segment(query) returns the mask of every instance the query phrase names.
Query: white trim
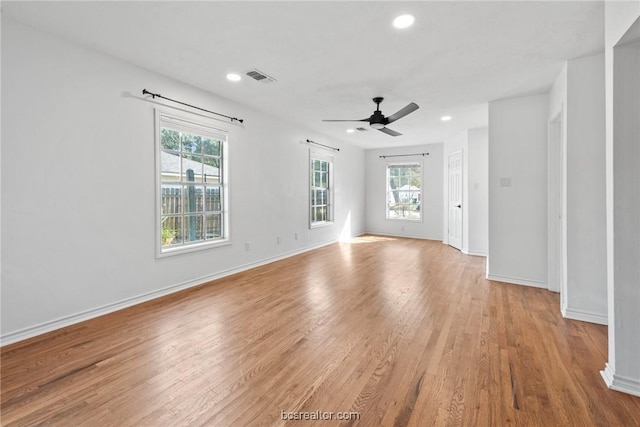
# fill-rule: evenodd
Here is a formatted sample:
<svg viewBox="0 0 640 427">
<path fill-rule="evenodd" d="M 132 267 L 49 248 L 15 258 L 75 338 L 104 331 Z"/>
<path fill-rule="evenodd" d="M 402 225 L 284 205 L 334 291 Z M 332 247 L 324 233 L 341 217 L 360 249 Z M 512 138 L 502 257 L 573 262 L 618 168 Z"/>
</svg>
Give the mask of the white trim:
<svg viewBox="0 0 640 427">
<path fill-rule="evenodd" d="M 486 257 L 487 256 L 486 252 L 469 250 L 468 249 L 465 249 L 461 250 L 462 253 L 467 255 L 474 256 Z"/>
<path fill-rule="evenodd" d="M 548 287 L 546 283 L 539 281 L 532 280 L 512 277 L 493 275 L 494 274 L 487 274 L 486 277 L 487 280 L 497 281 L 519 285 L 541 288 L 547 289 Z"/>
<path fill-rule="evenodd" d="M 606 385 L 610 389 L 640 397 L 640 380 L 622 376 L 616 374 L 614 370 L 609 363 L 606 363 L 604 370 L 600 371 L 600 373 Z"/>
<path fill-rule="evenodd" d="M 606 314 L 602 314 L 579 310 L 571 309 L 564 306 L 561 311 L 564 318 L 599 324 L 604 325 L 608 325 L 608 317 Z"/>
<path fill-rule="evenodd" d="M 101 316 L 180 291 L 241 272 L 326 246 L 336 243 L 337 239 L 310 246 L 271 257 L 258 261 L 225 270 L 166 287 L 161 289 L 125 299 L 50 321 L 44 322 L 40 324 L 4 334 L 0 338 L 0 347 L 17 342 Z"/>
</svg>

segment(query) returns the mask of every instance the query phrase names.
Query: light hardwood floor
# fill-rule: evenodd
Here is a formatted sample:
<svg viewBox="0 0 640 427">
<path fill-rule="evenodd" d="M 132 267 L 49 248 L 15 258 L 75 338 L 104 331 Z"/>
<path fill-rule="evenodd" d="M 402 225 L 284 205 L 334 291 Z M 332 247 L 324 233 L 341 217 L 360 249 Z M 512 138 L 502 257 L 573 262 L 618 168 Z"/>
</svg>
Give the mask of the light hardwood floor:
<svg viewBox="0 0 640 427">
<path fill-rule="evenodd" d="M 2 348 L 1 371 L 1 425 L 120 426 L 245 426 L 263 425 L 462 426 L 592 426 L 640 426 L 640 399 L 607 389 L 598 373 L 605 365 L 607 350 L 607 327 L 561 318 L 558 295 L 544 290 L 484 280 L 484 258 L 467 256 L 439 242 L 368 236 L 329 246 Z M 284 421 L 281 416 L 306 412 L 357 412 L 359 421 Z"/>
</svg>

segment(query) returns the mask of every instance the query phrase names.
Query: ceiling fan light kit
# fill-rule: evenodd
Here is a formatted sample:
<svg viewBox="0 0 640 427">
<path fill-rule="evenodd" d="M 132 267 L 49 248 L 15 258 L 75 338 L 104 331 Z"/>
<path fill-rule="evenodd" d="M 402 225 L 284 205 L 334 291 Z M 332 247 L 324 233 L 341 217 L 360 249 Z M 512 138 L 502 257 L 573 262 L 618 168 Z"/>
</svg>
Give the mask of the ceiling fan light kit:
<svg viewBox="0 0 640 427">
<path fill-rule="evenodd" d="M 328 122 L 368 122 L 371 128 L 378 130 L 390 136 L 400 136 L 402 134 L 385 126 L 411 113 L 419 108 L 419 107 L 416 103 L 412 102 L 394 114 L 388 117 L 385 117 L 380 110 L 380 104 L 384 98 L 382 97 L 376 97 L 372 99 L 376 105 L 376 109 L 369 118 L 352 120 L 322 120 Z"/>
</svg>

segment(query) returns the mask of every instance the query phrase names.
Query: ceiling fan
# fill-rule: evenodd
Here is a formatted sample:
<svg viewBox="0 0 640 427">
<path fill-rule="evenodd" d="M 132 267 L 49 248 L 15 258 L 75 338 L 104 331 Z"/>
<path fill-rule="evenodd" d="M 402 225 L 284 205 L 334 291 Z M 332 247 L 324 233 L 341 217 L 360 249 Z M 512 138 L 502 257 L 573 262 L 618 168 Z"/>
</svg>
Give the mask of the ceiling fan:
<svg viewBox="0 0 640 427">
<path fill-rule="evenodd" d="M 390 136 L 398 136 L 402 134 L 386 127 L 389 124 L 405 116 L 418 109 L 418 105 L 412 102 L 394 114 L 386 118 L 382 113 L 379 108 L 380 103 L 383 101 L 384 97 L 376 97 L 372 99 L 376 105 L 376 109 L 370 117 L 364 119 L 348 120 L 322 120 L 325 122 L 368 122 L 371 128 L 378 130 Z"/>
</svg>

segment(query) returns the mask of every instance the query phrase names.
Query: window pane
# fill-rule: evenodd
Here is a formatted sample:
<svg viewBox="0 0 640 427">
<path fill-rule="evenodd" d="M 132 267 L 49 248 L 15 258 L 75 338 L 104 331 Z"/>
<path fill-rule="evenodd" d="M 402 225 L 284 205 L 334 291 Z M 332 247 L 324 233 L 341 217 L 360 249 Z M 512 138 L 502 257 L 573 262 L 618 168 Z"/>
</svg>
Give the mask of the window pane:
<svg viewBox="0 0 640 427">
<path fill-rule="evenodd" d="M 190 213 L 201 212 L 203 211 L 203 187 L 194 185 L 186 185 L 183 187 L 184 197 L 184 209 L 186 213 Z"/>
<path fill-rule="evenodd" d="M 207 155 L 220 156 L 221 152 L 220 147 L 221 149 L 221 142 L 217 140 L 213 140 L 209 138 L 203 138 L 202 142 L 203 148 L 202 152 Z"/>
<path fill-rule="evenodd" d="M 184 217 L 184 227 L 185 233 L 184 238 L 185 242 L 193 242 L 203 240 L 203 215 L 189 215 Z"/>
<path fill-rule="evenodd" d="M 205 193 L 205 211 L 221 211 L 221 206 L 220 187 L 216 188 L 206 188 Z"/>
<path fill-rule="evenodd" d="M 160 167 L 161 175 L 161 181 L 179 181 L 180 177 L 180 157 L 176 154 L 169 153 L 162 150 L 161 155 L 161 163 Z"/>
<path fill-rule="evenodd" d="M 202 156 L 193 155 L 189 154 L 183 154 L 182 162 L 183 180 L 189 182 L 203 182 L 203 171 Z"/>
<path fill-rule="evenodd" d="M 181 216 L 164 216 L 162 219 L 162 246 L 167 246 L 174 245 L 182 243 L 182 223 Z"/>
<path fill-rule="evenodd" d="M 162 149 L 178 151 L 180 150 L 180 133 L 177 131 L 165 128 L 161 128 L 161 147 Z"/>
<path fill-rule="evenodd" d="M 213 239 L 221 237 L 222 233 L 222 223 L 221 214 L 214 214 L 205 216 L 205 239 Z"/>
<path fill-rule="evenodd" d="M 182 187 L 173 185 L 164 185 L 163 183 L 161 190 L 162 202 L 162 215 L 173 214 L 182 212 L 182 193 L 181 191 Z"/>
<path fill-rule="evenodd" d="M 200 154 L 202 151 L 202 137 L 195 135 L 187 133 L 182 133 L 182 151 L 185 153 L 196 153 Z"/>
<path fill-rule="evenodd" d="M 322 205 L 326 204 L 326 196 L 327 198 L 326 191 L 328 190 L 316 190 L 315 195 L 315 205 Z"/>
<path fill-rule="evenodd" d="M 389 188 L 391 189 L 395 189 L 399 187 L 399 185 L 400 179 L 396 177 L 393 177 L 389 179 Z"/>
<path fill-rule="evenodd" d="M 220 183 L 220 167 L 219 169 L 220 160 L 219 158 L 207 157 L 206 156 L 202 158 L 203 166 L 204 178 L 204 182 L 215 183 Z"/>
<path fill-rule="evenodd" d="M 325 172 L 329 171 L 328 170 L 328 162 L 324 161 L 322 161 L 321 164 L 321 170 Z"/>
</svg>

